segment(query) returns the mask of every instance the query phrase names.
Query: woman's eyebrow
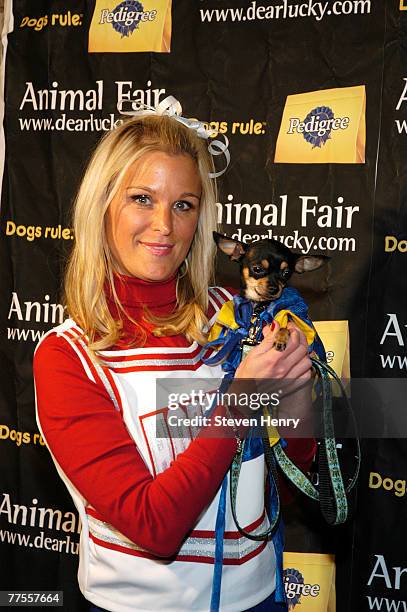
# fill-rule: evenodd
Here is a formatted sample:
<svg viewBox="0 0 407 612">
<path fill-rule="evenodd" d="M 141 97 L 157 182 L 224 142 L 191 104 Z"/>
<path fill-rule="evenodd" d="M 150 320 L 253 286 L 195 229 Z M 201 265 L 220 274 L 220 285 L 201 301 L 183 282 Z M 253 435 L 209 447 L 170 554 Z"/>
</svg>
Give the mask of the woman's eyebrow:
<svg viewBox="0 0 407 612">
<path fill-rule="evenodd" d="M 200 200 L 200 196 L 197 195 L 191 192 L 183 192 L 180 197 L 193 197 L 199 200 Z"/>
<path fill-rule="evenodd" d="M 126 190 L 133 189 L 138 189 L 143 190 L 149 192 L 153 194 L 157 191 L 156 190 L 150 187 L 143 185 L 128 185 L 126 189 Z M 181 198 L 186 197 L 191 197 L 195 198 L 199 201 L 201 196 L 191 192 L 183 192 L 180 196 Z"/>
<path fill-rule="evenodd" d="M 153 193 L 156 191 L 150 187 L 143 185 L 128 185 L 126 189 L 141 189 Z"/>
</svg>

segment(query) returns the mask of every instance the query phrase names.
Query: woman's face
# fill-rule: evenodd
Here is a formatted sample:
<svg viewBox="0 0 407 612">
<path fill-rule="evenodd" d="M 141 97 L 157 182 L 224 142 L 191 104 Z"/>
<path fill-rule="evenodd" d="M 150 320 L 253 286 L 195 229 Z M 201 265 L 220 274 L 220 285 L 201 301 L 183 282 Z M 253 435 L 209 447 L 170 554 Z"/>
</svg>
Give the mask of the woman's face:
<svg viewBox="0 0 407 612">
<path fill-rule="evenodd" d="M 187 155 L 169 155 L 163 152 L 152 152 L 144 155 L 130 167 L 117 194 L 109 206 L 106 217 L 106 229 L 108 245 L 113 255 L 120 273 L 150 281 L 163 281 L 174 275 L 186 257 L 192 242 L 198 222 L 201 191 L 201 182 L 197 166 L 193 159 Z"/>
</svg>

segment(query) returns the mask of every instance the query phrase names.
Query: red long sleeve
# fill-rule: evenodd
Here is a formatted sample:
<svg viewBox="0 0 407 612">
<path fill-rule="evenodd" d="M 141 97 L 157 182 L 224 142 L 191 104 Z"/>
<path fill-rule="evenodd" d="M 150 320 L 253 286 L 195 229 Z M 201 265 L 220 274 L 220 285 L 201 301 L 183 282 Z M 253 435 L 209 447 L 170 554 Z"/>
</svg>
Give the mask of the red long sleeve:
<svg viewBox="0 0 407 612">
<path fill-rule="evenodd" d="M 139 546 L 157 556 L 169 557 L 177 552 L 184 538 L 196 523 L 201 513 L 213 498 L 232 461 L 236 448 L 235 437 L 199 437 L 190 444 L 186 451 L 178 455 L 169 468 L 153 478 L 105 389 L 92 382 L 87 376 L 75 352 L 65 339 L 52 334 L 41 343 L 35 355 L 34 364 L 38 417 L 47 442 L 53 455 L 65 474 L 80 493 L 102 518 Z M 118 282 L 116 289 L 130 317 L 122 322 L 128 338 L 133 338 L 135 334 L 132 320 L 143 321 L 145 303 L 155 314 L 165 314 L 172 311 L 176 302 L 175 279 L 158 284 L 127 277 L 124 283 Z M 307 471 L 315 450 L 315 443 L 311 440 L 290 440 L 287 451 L 302 470 Z M 147 346 L 189 346 L 185 336 L 156 338 L 151 332 L 152 326 L 146 323 Z M 216 435 L 221 434 L 216 426 Z"/>
<path fill-rule="evenodd" d="M 175 554 L 185 536 L 194 525 L 202 511 L 213 498 L 233 458 L 236 448 L 235 438 L 198 438 L 162 473 L 153 479 L 118 413 L 114 408 L 106 391 L 95 384 L 87 377 L 75 353 L 64 339 L 51 335 L 40 346 L 35 354 L 34 369 L 39 420 L 51 451 L 67 477 L 102 517 L 139 546 L 158 556 L 166 557 Z M 308 469 L 315 451 L 315 442 L 311 440 L 290 440 L 286 451 L 304 472 Z"/>
<path fill-rule="evenodd" d="M 162 473 L 153 479 L 120 417 L 106 392 L 88 379 L 76 355 L 64 339 L 51 335 L 42 342 L 35 355 L 34 368 L 39 420 L 50 449 L 61 468 L 77 489 L 102 517 L 139 546 L 159 556 L 167 557 L 176 553 L 183 539 L 196 522 L 202 511 L 213 498 L 233 458 L 237 441 L 233 438 L 198 438 Z"/>
</svg>

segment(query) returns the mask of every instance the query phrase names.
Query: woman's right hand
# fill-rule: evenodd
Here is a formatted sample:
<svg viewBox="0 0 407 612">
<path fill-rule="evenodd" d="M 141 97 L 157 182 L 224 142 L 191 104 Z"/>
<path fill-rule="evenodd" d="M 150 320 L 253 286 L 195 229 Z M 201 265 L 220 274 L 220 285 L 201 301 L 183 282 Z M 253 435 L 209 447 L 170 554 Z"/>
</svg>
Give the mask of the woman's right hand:
<svg viewBox="0 0 407 612">
<path fill-rule="evenodd" d="M 309 356 L 308 347 L 305 335 L 290 321 L 287 326 L 290 332 L 289 339 L 285 351 L 277 351 L 273 346 L 276 334 L 279 329 L 277 322 L 272 330 L 270 326 L 264 327 L 263 334 L 264 338 L 261 343 L 252 349 L 242 361 L 235 373 L 235 384 L 234 390 L 247 394 L 259 392 L 269 394 L 278 392 L 280 399 L 278 405 L 278 416 L 284 418 L 298 418 L 300 423 L 302 435 L 311 436 L 313 431 L 312 412 L 311 384 L 307 381 L 311 381 L 312 363 Z M 291 428 L 281 430 L 282 436 L 292 435 Z M 248 413 L 252 410 L 250 405 Z M 236 380 L 241 380 L 240 385 Z"/>
<path fill-rule="evenodd" d="M 303 333 L 296 327 L 294 323 L 289 322 L 287 326 L 290 332 L 289 339 L 285 350 L 281 352 L 273 348 L 273 345 L 279 326 L 276 322 L 272 331 L 271 326 L 266 326 L 263 330 L 263 339 L 260 344 L 253 348 L 243 360 L 237 369 L 234 378 L 272 379 L 278 379 L 283 378 L 307 380 L 311 378 L 311 370 L 312 364 L 308 352 L 308 347 L 306 339 Z"/>
</svg>

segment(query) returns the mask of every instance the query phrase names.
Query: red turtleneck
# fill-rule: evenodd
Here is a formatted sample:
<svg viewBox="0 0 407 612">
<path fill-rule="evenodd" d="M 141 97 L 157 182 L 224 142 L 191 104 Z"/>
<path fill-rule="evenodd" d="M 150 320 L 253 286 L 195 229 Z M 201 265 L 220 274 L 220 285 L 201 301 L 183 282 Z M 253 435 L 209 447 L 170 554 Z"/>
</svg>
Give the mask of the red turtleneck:
<svg viewBox="0 0 407 612">
<path fill-rule="evenodd" d="M 119 299 L 129 317 L 123 320 L 123 337 L 119 343 L 119 347 L 127 346 L 131 347 L 133 339 L 137 336 L 137 330 L 130 319 L 141 323 L 147 334 L 145 346 L 174 346 L 185 347 L 190 345 L 184 335 L 161 337 L 153 336 L 154 325 L 148 322 L 148 311 L 154 315 L 162 316 L 174 312 L 176 305 L 176 276 L 164 282 L 151 282 L 132 277 L 118 276 L 115 279 L 115 288 Z M 108 297 L 109 310 L 115 318 L 123 318 L 123 314 L 118 309 L 113 299 Z"/>
<path fill-rule="evenodd" d="M 74 350 L 63 338 L 52 333 L 43 340 L 35 354 L 34 367 L 38 416 L 50 450 L 65 474 L 90 505 L 94 507 L 101 517 L 138 545 L 156 555 L 166 557 L 173 555 L 204 509 L 213 497 L 230 465 L 236 449 L 235 438 L 199 437 L 163 472 L 154 479 L 148 470 L 125 426 L 106 391 L 93 383 L 87 376 Z M 165 282 L 155 283 L 127 277 L 117 277 L 116 291 L 128 315 L 136 321 L 143 321 L 144 305 L 155 315 L 172 312 L 176 304 L 176 282 L 175 277 Z M 305 440 L 290 440 L 289 455 L 303 469 L 307 469 L 315 450 L 315 443 Z M 143 326 L 147 334 L 146 346 L 189 346 L 184 336 L 158 337 L 152 335 L 152 325 L 144 322 Z M 127 344 L 134 335 L 134 325 L 128 318 L 123 319 L 124 338 L 119 345 Z M 109 298 L 109 307 L 113 315 L 117 314 L 116 306 Z"/>
</svg>

